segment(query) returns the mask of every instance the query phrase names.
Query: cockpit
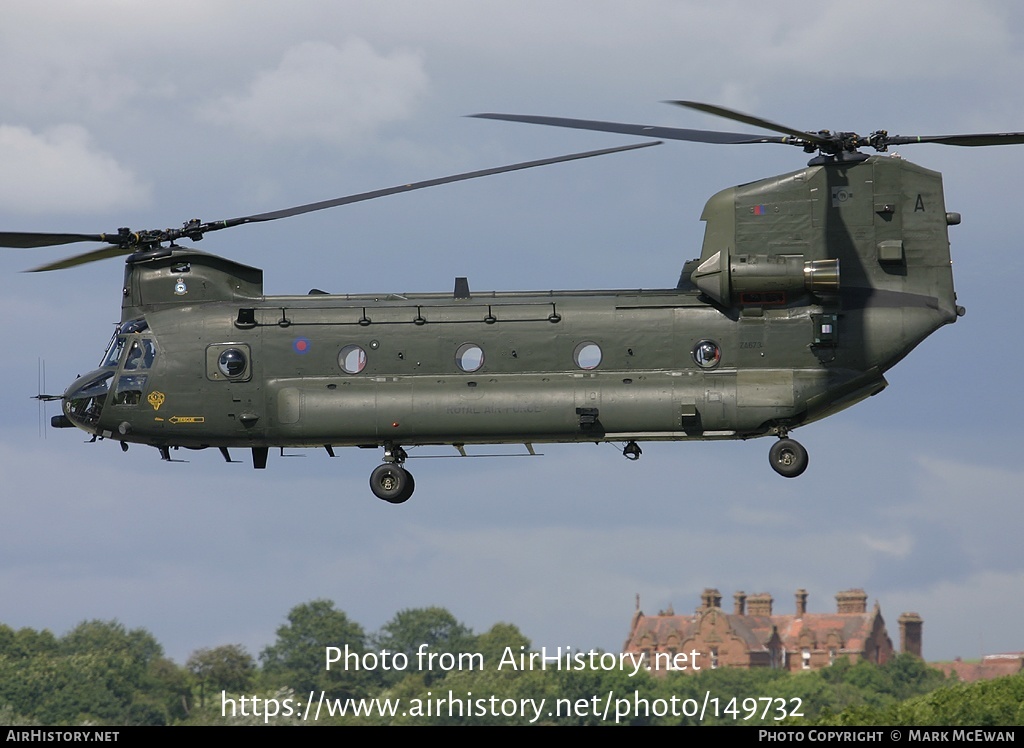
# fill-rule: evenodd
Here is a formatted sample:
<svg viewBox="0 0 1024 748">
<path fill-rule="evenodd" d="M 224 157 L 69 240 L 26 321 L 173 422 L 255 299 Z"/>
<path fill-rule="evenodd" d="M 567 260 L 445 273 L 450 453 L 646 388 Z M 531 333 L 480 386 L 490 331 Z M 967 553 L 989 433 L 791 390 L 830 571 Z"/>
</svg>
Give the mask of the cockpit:
<svg viewBox="0 0 1024 748">
<path fill-rule="evenodd" d="M 101 359 L 99 368 L 76 381 L 64 395 L 65 415 L 76 425 L 88 431 L 94 431 L 107 405 L 122 406 L 132 406 L 140 404 L 145 392 L 149 371 L 157 361 L 157 348 L 144 317 L 122 323 L 114 333 Z"/>
</svg>

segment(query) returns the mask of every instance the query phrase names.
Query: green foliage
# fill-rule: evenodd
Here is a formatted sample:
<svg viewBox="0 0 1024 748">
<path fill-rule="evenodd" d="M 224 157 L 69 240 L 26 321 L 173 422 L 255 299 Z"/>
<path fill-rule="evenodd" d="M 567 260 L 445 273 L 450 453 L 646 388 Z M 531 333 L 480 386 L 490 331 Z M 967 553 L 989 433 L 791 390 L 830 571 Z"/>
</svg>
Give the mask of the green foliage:
<svg viewBox="0 0 1024 748">
<path fill-rule="evenodd" d="M 57 639 L 49 630 L 37 631 L 26 627 L 16 631 L 8 626 L 0 624 L 0 656 L 19 658 L 29 657 L 39 654 L 56 651 L 58 647 Z"/>
<path fill-rule="evenodd" d="M 941 671 L 929 667 L 918 658 L 908 654 L 899 654 L 880 667 L 864 660 L 852 666 L 847 660 L 839 661 L 834 665 L 815 674 L 829 686 L 828 690 L 812 702 L 813 707 L 806 716 L 811 719 L 821 718 L 827 720 L 834 714 L 844 712 L 851 714 L 878 713 L 903 700 L 932 691 L 947 682 L 946 677 Z"/>
<path fill-rule="evenodd" d="M 531 648 L 531 641 L 514 625 L 510 623 L 496 623 L 490 629 L 477 637 L 475 645 L 476 649 L 482 656 L 485 664 L 499 662 L 505 650 L 509 648 L 512 652 L 527 651 Z"/>
<path fill-rule="evenodd" d="M 112 621 L 89 620 L 81 623 L 62 637 L 59 642 L 59 651 L 68 654 L 75 654 L 100 651 L 123 654 L 129 657 L 134 663 L 143 668 L 163 654 L 162 647 L 151 634 L 143 629 L 136 629 L 129 631 L 120 622 Z"/>
<path fill-rule="evenodd" d="M 84 621 L 58 640 L 48 631 L 38 632 L 22 629 L 13 638 L 3 635 L 6 647 L 0 657 L 0 694 L 3 702 L 16 712 L 46 724 L 61 725 L 89 721 L 101 724 L 165 724 L 172 718 L 173 690 L 162 679 L 173 672 L 173 663 L 161 659 L 162 649 L 153 636 L 143 629 L 127 630 L 119 621 Z"/>
<path fill-rule="evenodd" d="M 879 708 L 867 706 L 851 707 L 823 719 L 819 724 L 838 725 L 947 726 L 1005 727 L 1024 725 L 1024 673 L 991 680 L 967 684 L 961 683 L 944 686 L 926 694 Z"/>
<path fill-rule="evenodd" d="M 136 700 L 145 699 L 159 705 L 168 723 L 181 720 L 187 717 L 192 705 L 192 688 L 188 672 L 168 658 L 161 657 L 151 662 L 140 687 L 140 692 L 136 694 Z"/>
<path fill-rule="evenodd" d="M 300 694 L 322 690 L 333 697 L 365 696 L 376 676 L 372 671 L 351 669 L 336 665 L 328 672 L 325 668 L 325 649 L 330 646 L 337 647 L 361 654 L 366 651 L 366 636 L 362 627 L 349 619 L 345 613 L 335 608 L 332 601 L 320 599 L 295 606 L 287 615 L 288 623 L 278 628 L 276 643 L 264 649 L 260 656 L 265 673 L 272 684 L 291 688 Z"/>
<path fill-rule="evenodd" d="M 186 664 L 186 668 L 194 676 L 200 687 L 200 706 L 205 707 L 206 694 L 222 691 L 242 692 L 249 688 L 253 680 L 256 670 L 255 659 L 240 645 L 232 644 L 211 648 L 199 649 L 192 653 Z"/>
<path fill-rule="evenodd" d="M 891 679 L 891 693 L 897 700 L 902 700 L 929 692 L 947 683 L 947 678 L 943 672 L 929 666 L 919 658 L 908 654 L 899 654 L 881 667 Z"/>
<path fill-rule="evenodd" d="M 650 689 L 651 699 L 669 701 L 674 698 L 679 707 L 677 715 L 652 716 L 650 723 L 662 725 L 744 725 L 777 724 L 773 718 L 778 715 L 767 708 L 778 704 L 758 701 L 759 698 L 786 698 L 785 708 L 791 707 L 788 700 L 798 693 L 802 693 L 802 688 L 794 688 L 790 681 L 797 679 L 783 671 L 767 669 L 746 670 L 730 668 L 706 669 L 696 672 L 692 671 L 671 673 L 664 677 L 652 678 Z M 699 715 L 700 708 L 705 710 L 703 720 Z"/>
<path fill-rule="evenodd" d="M 0 726 L 6 727 L 15 726 L 35 726 L 40 724 L 38 721 L 17 713 L 10 704 L 0 705 Z"/>
<path fill-rule="evenodd" d="M 411 667 L 422 673 L 428 684 L 443 678 L 451 667 L 446 670 L 442 665 L 442 658 L 435 656 L 444 653 L 472 652 L 476 650 L 474 637 L 471 630 L 459 621 L 446 609 L 438 607 L 401 610 L 383 626 L 374 638 L 373 645 L 377 650 L 406 654 Z M 394 683 L 404 677 L 404 672 L 392 670 L 380 672 L 384 683 Z M 426 645 L 424 665 L 432 663 L 432 667 L 420 667 L 418 656 L 422 645 Z"/>
</svg>

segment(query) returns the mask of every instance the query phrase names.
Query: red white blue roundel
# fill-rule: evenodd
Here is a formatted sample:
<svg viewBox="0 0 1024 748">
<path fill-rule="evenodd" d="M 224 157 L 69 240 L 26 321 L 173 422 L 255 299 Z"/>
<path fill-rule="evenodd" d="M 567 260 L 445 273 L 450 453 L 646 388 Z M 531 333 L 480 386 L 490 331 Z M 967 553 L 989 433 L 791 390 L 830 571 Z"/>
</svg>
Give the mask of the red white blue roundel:
<svg viewBox="0 0 1024 748">
<path fill-rule="evenodd" d="M 298 337 L 293 342 L 293 350 L 299 354 L 306 354 L 311 348 L 311 342 L 308 338 L 302 337 Z"/>
</svg>

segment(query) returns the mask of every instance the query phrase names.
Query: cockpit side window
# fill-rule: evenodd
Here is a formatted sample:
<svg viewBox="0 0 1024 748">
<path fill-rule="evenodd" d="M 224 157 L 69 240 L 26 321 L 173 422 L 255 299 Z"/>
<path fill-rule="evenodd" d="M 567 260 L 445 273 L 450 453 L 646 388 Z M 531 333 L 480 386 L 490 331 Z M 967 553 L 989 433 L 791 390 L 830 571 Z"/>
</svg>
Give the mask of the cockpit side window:
<svg viewBox="0 0 1024 748">
<path fill-rule="evenodd" d="M 147 375 L 123 375 L 118 378 L 117 385 L 114 396 L 114 405 L 138 405 L 141 401 L 143 393 L 146 387 Z"/>
</svg>

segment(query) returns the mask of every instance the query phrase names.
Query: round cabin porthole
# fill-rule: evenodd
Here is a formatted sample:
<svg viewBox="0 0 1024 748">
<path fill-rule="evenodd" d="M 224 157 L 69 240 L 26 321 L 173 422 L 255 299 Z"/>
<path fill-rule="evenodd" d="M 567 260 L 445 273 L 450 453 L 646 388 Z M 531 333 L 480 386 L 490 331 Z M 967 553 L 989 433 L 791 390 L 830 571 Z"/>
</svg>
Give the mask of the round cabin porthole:
<svg viewBox="0 0 1024 748">
<path fill-rule="evenodd" d="M 701 340 L 695 346 L 692 352 L 693 358 L 695 362 L 700 368 L 709 369 L 717 366 L 721 358 L 721 350 L 716 342 L 709 340 Z"/>
<path fill-rule="evenodd" d="M 456 356 L 456 365 L 463 371 L 469 373 L 474 372 L 480 369 L 484 362 L 484 353 L 482 349 L 479 345 L 472 343 L 464 343 L 457 349 Z"/>
<path fill-rule="evenodd" d="M 245 355 L 241 350 L 235 348 L 231 348 L 222 352 L 218 359 L 218 368 L 221 374 L 228 378 L 235 378 L 245 374 L 247 363 Z"/>
<path fill-rule="evenodd" d="M 602 360 L 602 351 L 599 345 L 593 342 L 587 341 L 576 346 L 573 356 L 575 364 L 580 368 L 586 370 L 591 370 L 597 368 Z"/>
<path fill-rule="evenodd" d="M 350 374 L 358 374 L 365 368 L 366 362 L 366 353 L 359 345 L 347 345 L 340 351 L 338 359 L 339 365 L 343 372 Z"/>
</svg>

